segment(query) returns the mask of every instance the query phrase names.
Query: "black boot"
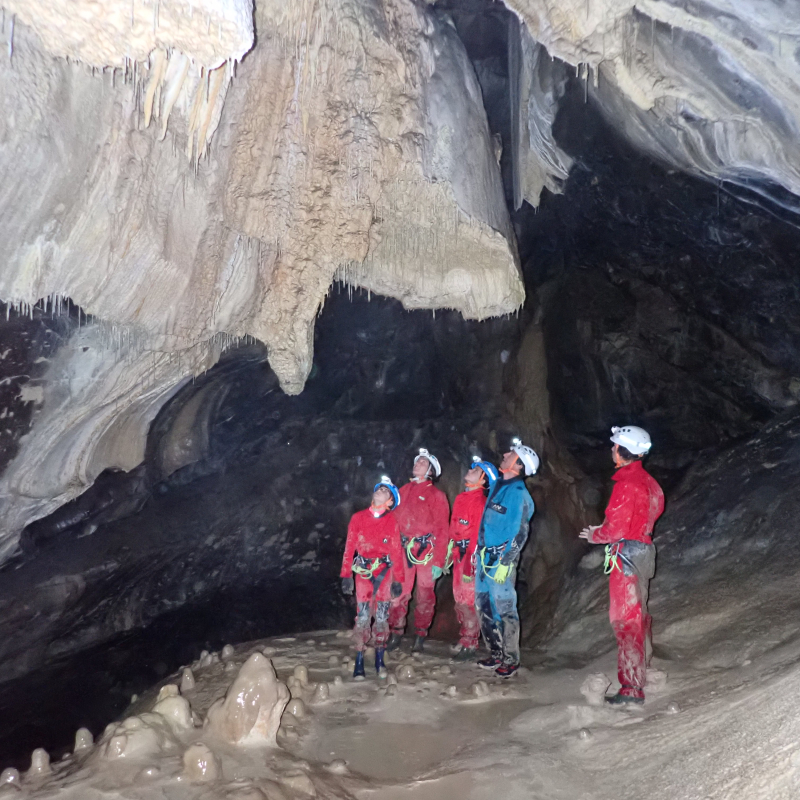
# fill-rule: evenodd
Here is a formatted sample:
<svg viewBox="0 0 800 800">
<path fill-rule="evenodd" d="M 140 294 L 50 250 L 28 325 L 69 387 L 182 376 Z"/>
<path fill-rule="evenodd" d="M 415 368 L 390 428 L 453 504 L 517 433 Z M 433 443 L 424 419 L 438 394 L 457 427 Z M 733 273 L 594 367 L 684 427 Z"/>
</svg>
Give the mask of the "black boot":
<svg viewBox="0 0 800 800">
<path fill-rule="evenodd" d="M 622 694 L 621 692 L 614 695 L 608 695 L 604 698 L 606 703 L 614 706 L 635 705 L 644 705 L 644 697 L 640 697 Z"/>
<path fill-rule="evenodd" d="M 355 664 L 353 674 L 353 679 L 363 678 L 365 677 L 364 660 L 364 651 L 358 651 L 356 655 Z"/>
<path fill-rule="evenodd" d="M 470 648 L 462 647 L 460 651 L 452 657 L 452 661 L 456 663 L 465 663 L 475 661 L 476 649 Z"/>
<path fill-rule="evenodd" d="M 416 635 L 411 651 L 413 653 L 420 653 L 424 652 L 424 645 L 426 636 L 422 635 Z"/>
<path fill-rule="evenodd" d="M 403 638 L 402 634 L 392 632 L 388 641 L 386 648 L 387 652 L 391 652 L 399 648 L 402 642 Z"/>
<path fill-rule="evenodd" d="M 385 669 L 384 658 L 384 649 L 376 649 L 375 654 L 375 665 L 376 673 L 380 674 L 381 670 Z"/>
</svg>

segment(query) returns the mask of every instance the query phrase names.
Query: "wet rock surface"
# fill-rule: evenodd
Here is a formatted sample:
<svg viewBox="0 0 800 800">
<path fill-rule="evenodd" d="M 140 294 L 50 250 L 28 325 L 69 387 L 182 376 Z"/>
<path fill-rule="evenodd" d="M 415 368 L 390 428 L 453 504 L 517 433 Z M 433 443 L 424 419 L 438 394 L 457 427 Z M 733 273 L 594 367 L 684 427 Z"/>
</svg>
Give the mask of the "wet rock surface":
<svg viewBox="0 0 800 800">
<path fill-rule="evenodd" d="M 608 426 L 625 421 L 644 424 L 657 442 L 650 467 L 668 488 L 667 511 L 657 530 L 659 564 L 651 595 L 657 647 L 664 662 L 679 661 L 703 640 L 709 665 L 734 663 L 742 648 L 732 629 L 756 630 L 764 613 L 784 641 L 794 635 L 793 623 L 779 618 L 770 597 L 796 576 L 792 495 L 800 467 L 796 452 L 800 327 L 795 251 L 800 235 L 793 225 L 703 182 L 677 175 L 635 154 L 601 120 L 579 81 L 571 85 L 555 129 L 559 144 L 577 163 L 561 197 L 545 193 L 537 215 L 524 208 L 514 216 L 530 299 L 520 317 L 472 324 L 451 313 L 406 312 L 394 301 L 335 292 L 316 323 L 314 368 L 303 394 L 285 396 L 261 346 L 241 343 L 214 368 L 182 388 L 153 421 L 143 464 L 129 472 L 106 471 L 85 494 L 23 531 L 20 550 L 0 573 L 0 708 L 5 724 L 0 750 L 27 770 L 32 747 L 71 748 L 76 727 L 86 726 L 96 735 L 141 689 L 195 658 L 198 646 L 217 651 L 224 643 L 342 623 L 352 612 L 339 593 L 337 579 L 346 524 L 351 512 L 366 505 L 373 482 L 383 472 L 402 482 L 415 447 L 430 446 L 445 466 L 440 485 L 452 499 L 459 488 L 462 466 L 474 451 L 495 458 L 511 434 L 522 433 L 543 454 L 543 473 L 530 483 L 538 509 L 518 584 L 527 644 L 546 643 L 531 659 L 558 664 L 583 664 L 614 646 L 606 618 L 606 582 L 575 533 L 600 514 L 609 490 Z M 70 318 L 46 324 L 35 315 L 32 323 L 11 319 L 10 379 L 45 352 L 12 337 L 75 324 Z M 507 45 L 500 35 L 475 57 L 485 92 L 509 80 L 494 51 Z M 26 432 L 24 387 L 13 379 L 2 385 L 15 388 L 15 437 Z M 444 677 L 443 692 L 482 698 L 487 688 L 477 680 L 463 687 Z M 448 585 L 444 579 L 435 631 L 448 638 Z M 327 702 L 336 683 L 326 681 L 293 702 Z M 495 98 L 489 116 L 505 145 L 504 100 Z M 383 691 L 389 702 L 403 693 L 393 663 Z M 747 588 L 752 607 L 744 608 L 739 595 Z"/>
<path fill-rule="evenodd" d="M 605 466 L 607 429 L 614 419 L 640 423 L 650 431 L 656 443 L 651 461 L 662 477 L 679 476 L 694 454 L 751 434 L 774 415 L 800 402 L 800 279 L 795 254 L 800 237 L 795 217 L 734 198 L 725 188 L 672 171 L 638 154 L 607 126 L 592 101 L 585 102 L 583 82 L 573 80 L 554 125 L 558 142 L 576 161 L 562 196 L 546 194 L 538 211 L 525 207 L 515 217 L 528 286 L 535 287 L 540 304 L 548 364 L 548 387 L 558 431 L 589 473 Z M 602 445 L 599 463 L 586 454 L 593 445 Z"/>
<path fill-rule="evenodd" d="M 186 387 L 154 422 L 144 465 L 130 473 L 106 473 L 86 494 L 24 531 L 22 552 L 0 572 L 0 626 L 3 632 L 0 703 L 9 722 L 0 749 L 30 753 L 29 737 L 51 748 L 71 740 L 78 726 L 96 727 L 122 708 L 132 694 L 188 659 L 187 649 L 204 642 L 210 650 L 230 641 L 329 624 L 351 617 L 337 586 L 342 544 L 350 514 L 367 503 L 373 484 L 383 472 L 404 481 L 411 454 L 421 445 L 433 447 L 446 467 L 441 486 L 453 495 L 460 486 L 462 468 L 477 445 L 487 452 L 512 431 L 502 409 L 503 350 L 513 351 L 520 327 L 516 320 L 468 324 L 455 314 L 405 313 L 399 303 L 343 293 L 333 296 L 318 323 L 317 362 L 307 391 L 295 398 L 282 393 L 260 347 L 242 347 L 229 353 L 216 368 Z M 31 694 L 37 713 L 22 713 Z"/>
<path fill-rule="evenodd" d="M 800 599 L 792 589 L 800 569 L 800 543 L 793 533 L 800 510 L 796 487 L 800 478 L 800 416 L 795 411 L 776 418 L 756 435 L 717 454 L 698 458 L 672 493 L 665 514 L 657 524 L 654 539 L 657 549 L 656 578 L 651 582 L 649 607 L 653 617 L 654 654 L 668 661 L 680 661 L 692 653 L 707 667 L 724 668 L 749 662 L 775 647 L 776 652 L 800 633 Z M 593 547 L 568 580 L 548 641 L 541 649 L 542 657 L 584 662 L 615 646 L 608 620 L 607 580 L 602 573 L 601 547 Z M 770 643 L 760 636 L 766 630 L 773 632 Z"/>
</svg>

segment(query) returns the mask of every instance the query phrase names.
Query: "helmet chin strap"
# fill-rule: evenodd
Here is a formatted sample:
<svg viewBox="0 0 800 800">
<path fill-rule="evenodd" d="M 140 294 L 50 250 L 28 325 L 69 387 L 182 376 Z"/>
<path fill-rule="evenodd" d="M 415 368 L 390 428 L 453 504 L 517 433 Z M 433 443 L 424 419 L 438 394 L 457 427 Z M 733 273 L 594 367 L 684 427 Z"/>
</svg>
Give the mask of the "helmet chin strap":
<svg viewBox="0 0 800 800">
<path fill-rule="evenodd" d="M 478 483 L 465 481 L 465 487 L 467 491 L 471 491 L 483 488 L 483 484 L 479 481 Z"/>
<path fill-rule="evenodd" d="M 373 503 L 371 506 L 371 511 L 374 517 L 378 517 L 387 511 L 390 507 L 390 500 L 388 500 L 383 503 L 377 506 Z"/>
</svg>

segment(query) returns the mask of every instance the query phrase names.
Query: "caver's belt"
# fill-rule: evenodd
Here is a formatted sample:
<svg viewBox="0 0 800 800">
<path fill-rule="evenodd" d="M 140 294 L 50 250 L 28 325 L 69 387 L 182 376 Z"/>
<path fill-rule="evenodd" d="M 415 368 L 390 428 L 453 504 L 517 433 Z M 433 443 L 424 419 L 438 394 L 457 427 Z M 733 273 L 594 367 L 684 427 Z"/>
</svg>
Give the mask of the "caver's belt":
<svg viewBox="0 0 800 800">
<path fill-rule="evenodd" d="M 504 565 L 499 557 L 506 551 L 506 544 L 492 547 L 483 547 L 477 552 L 483 572 L 490 579 L 498 583 L 504 583 L 514 565 Z M 487 553 L 490 558 L 491 563 L 488 564 L 486 559 Z"/>
<path fill-rule="evenodd" d="M 652 544 L 639 541 L 623 539 L 617 542 L 606 545 L 605 551 L 604 570 L 605 574 L 611 574 L 616 568 L 627 576 L 638 576 L 648 581 L 653 577 L 655 558 L 655 549 Z"/>
<path fill-rule="evenodd" d="M 460 560 L 464 559 L 470 541 L 469 539 L 453 540 L 451 539 L 448 544 L 444 570 L 446 572 L 451 568 L 454 562 L 453 551 L 456 546 L 459 551 Z"/>
<path fill-rule="evenodd" d="M 401 540 L 406 552 L 407 559 L 410 566 L 421 565 L 426 565 L 433 559 L 433 548 L 431 542 L 433 533 L 429 533 L 421 536 L 410 537 L 401 536 Z M 427 548 L 428 551 L 423 558 L 422 555 Z"/>
<path fill-rule="evenodd" d="M 391 560 L 388 555 L 376 558 L 371 561 L 360 554 L 356 554 L 353 563 L 353 572 L 361 576 L 369 579 L 373 578 L 376 572 L 382 569 L 388 570 L 391 566 Z"/>
</svg>

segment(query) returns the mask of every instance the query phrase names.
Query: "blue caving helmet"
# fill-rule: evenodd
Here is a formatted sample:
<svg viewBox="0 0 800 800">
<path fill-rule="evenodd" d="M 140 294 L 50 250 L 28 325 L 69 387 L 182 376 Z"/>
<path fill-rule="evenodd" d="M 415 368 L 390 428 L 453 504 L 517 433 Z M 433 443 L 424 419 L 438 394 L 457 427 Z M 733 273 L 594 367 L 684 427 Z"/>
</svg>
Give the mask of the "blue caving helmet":
<svg viewBox="0 0 800 800">
<path fill-rule="evenodd" d="M 499 475 L 497 468 L 489 462 L 481 460 L 480 456 L 473 456 L 473 467 L 477 466 L 483 471 L 487 478 L 489 486 L 488 488 L 491 489 L 498 479 Z"/>
<path fill-rule="evenodd" d="M 384 475 L 374 487 L 373 492 L 378 490 L 382 486 L 388 488 L 392 495 L 394 500 L 394 504 L 392 510 L 398 507 L 401 501 L 398 489 L 392 482 L 390 478 Z"/>
</svg>

